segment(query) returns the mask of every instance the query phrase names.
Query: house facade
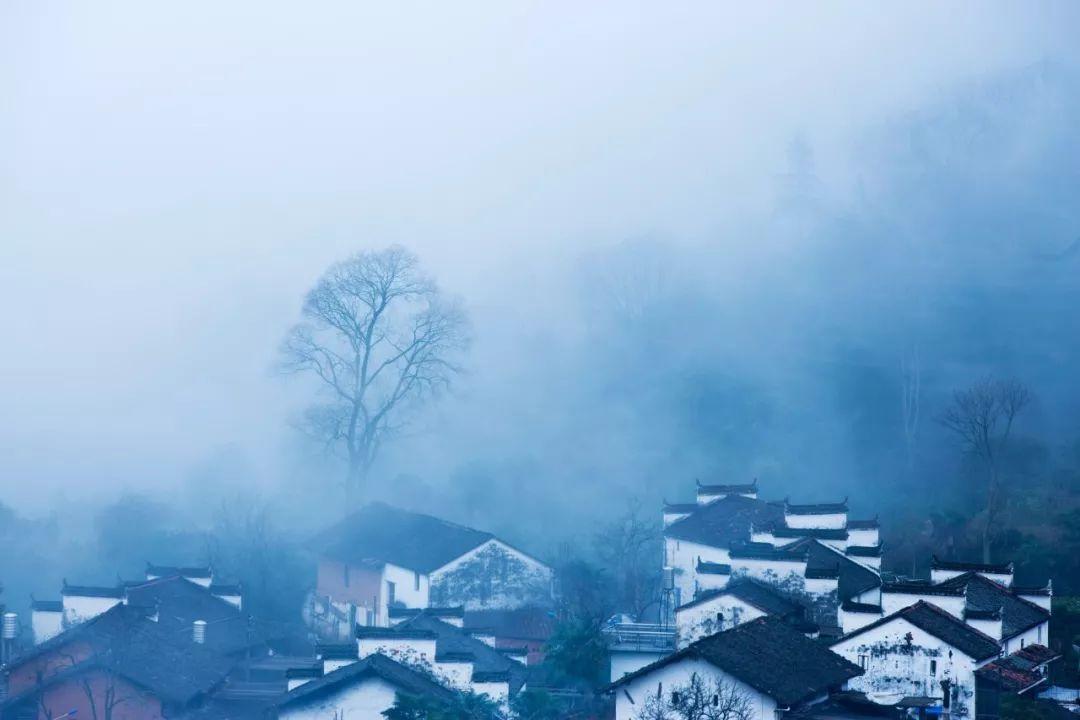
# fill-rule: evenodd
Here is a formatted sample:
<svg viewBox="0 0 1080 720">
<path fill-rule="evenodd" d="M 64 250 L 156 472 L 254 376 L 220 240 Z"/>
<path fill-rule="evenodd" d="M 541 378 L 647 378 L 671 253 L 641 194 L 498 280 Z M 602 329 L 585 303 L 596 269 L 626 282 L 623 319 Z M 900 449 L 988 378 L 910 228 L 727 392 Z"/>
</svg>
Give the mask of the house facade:
<svg viewBox="0 0 1080 720">
<path fill-rule="evenodd" d="M 391 608 L 463 607 L 468 610 L 511 609 L 532 606 L 551 606 L 553 572 L 545 563 L 493 535 L 422 514 L 408 512 L 380 504 L 369 505 L 318 536 L 312 544 L 319 555 L 317 585 L 306 610 L 309 623 L 323 635 L 350 638 L 353 626 L 384 627 L 391 625 Z"/>
<path fill-rule="evenodd" d="M 684 694 L 698 683 L 713 696 L 712 703 L 734 702 L 753 720 L 774 720 L 805 705 L 825 700 L 831 691 L 841 689 L 862 672 L 858 667 L 797 631 L 778 617 L 762 617 L 698 640 L 673 654 L 614 681 L 608 690 L 615 696 L 616 720 L 636 720 L 657 716 L 657 708 L 676 706 L 685 701 Z"/>
</svg>

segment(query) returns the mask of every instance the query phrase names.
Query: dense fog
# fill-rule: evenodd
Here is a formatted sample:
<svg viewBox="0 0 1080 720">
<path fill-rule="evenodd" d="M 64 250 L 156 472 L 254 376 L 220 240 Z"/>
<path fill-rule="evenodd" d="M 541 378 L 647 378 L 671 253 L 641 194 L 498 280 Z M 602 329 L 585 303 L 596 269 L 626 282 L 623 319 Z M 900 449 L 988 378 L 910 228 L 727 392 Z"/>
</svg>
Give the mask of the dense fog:
<svg viewBox="0 0 1080 720">
<path fill-rule="evenodd" d="M 895 547 L 952 541 L 967 549 L 963 524 L 979 509 L 977 473 L 940 420 L 954 392 L 989 376 L 1023 381 L 1035 399 L 1018 420 L 1007 480 L 1016 494 L 999 551 L 1024 555 L 1037 573 L 1063 572 L 1037 548 L 1066 536 L 1080 544 L 1080 396 L 1076 315 L 1080 300 L 1080 6 L 831 3 L 827 11 L 777 3 L 760 7 L 579 4 L 144 3 L 115 0 L 102 3 L 7 2 L 0 13 L 0 303 L 5 340 L 0 360 L 0 535 L 6 539 L 0 574 L 10 605 L 54 594 L 61 577 L 104 583 L 149 561 L 249 564 L 241 538 L 263 510 L 283 543 L 298 542 L 342 515 L 343 461 L 296 428 L 315 387 L 309 378 L 281 372 L 280 348 L 307 292 L 330 264 L 359 251 L 406 246 L 469 315 L 471 343 L 460 376 L 381 449 L 363 494 L 500 533 L 552 556 L 637 502 L 651 519 L 661 502 L 691 499 L 694 479 L 760 483 L 764 497 L 809 501 L 848 498 L 855 516 L 880 514 Z M 904 414 L 904 393 L 918 376 L 918 421 Z"/>
</svg>

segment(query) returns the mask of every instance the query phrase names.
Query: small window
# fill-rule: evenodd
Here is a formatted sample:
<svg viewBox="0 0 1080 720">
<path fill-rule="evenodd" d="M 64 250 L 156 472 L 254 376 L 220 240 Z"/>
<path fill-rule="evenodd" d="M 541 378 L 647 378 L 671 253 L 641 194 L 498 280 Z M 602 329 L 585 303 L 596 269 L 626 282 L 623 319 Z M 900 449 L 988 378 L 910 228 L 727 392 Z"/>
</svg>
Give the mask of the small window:
<svg viewBox="0 0 1080 720">
<path fill-rule="evenodd" d="M 724 617 L 723 612 L 716 612 L 716 623 L 718 630 L 723 630 L 724 626 Z"/>
<path fill-rule="evenodd" d="M 1022 637 L 1020 643 L 1021 649 L 1024 649 L 1025 645 L 1025 639 L 1023 638 Z"/>
<path fill-rule="evenodd" d="M 868 666 L 868 655 L 859 655 L 858 658 L 859 666 L 864 670 L 866 670 Z"/>
<path fill-rule="evenodd" d="M 679 691 L 673 691 L 671 694 L 671 704 L 676 707 L 680 706 L 681 698 Z"/>
<path fill-rule="evenodd" d="M 932 676 L 936 676 L 937 670 L 937 661 L 932 659 L 930 661 L 930 673 Z"/>
<path fill-rule="evenodd" d="M 387 605 L 388 607 L 392 606 L 395 602 L 396 591 L 396 587 L 395 582 L 387 581 Z"/>
<path fill-rule="evenodd" d="M 711 700 L 713 707 L 718 707 L 719 705 L 719 698 L 718 694 L 714 694 Z"/>
<path fill-rule="evenodd" d="M 414 590 L 418 592 L 420 589 L 420 576 L 419 572 L 414 572 Z"/>
</svg>

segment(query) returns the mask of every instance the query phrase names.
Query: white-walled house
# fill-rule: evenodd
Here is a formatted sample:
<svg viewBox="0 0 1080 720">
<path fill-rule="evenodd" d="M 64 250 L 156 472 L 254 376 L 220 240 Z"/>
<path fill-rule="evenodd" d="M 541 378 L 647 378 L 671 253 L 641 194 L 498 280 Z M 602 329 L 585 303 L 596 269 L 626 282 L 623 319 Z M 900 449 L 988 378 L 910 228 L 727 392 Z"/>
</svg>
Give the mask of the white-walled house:
<svg viewBox="0 0 1080 720">
<path fill-rule="evenodd" d="M 677 647 L 682 648 L 709 635 L 726 630 L 767 615 L 790 620 L 798 625 L 805 625 L 804 619 L 805 609 L 766 584 L 744 578 L 733 581 L 723 589 L 703 592 L 694 600 L 676 609 Z"/>
<path fill-rule="evenodd" d="M 806 637 L 779 618 L 762 617 L 697 641 L 677 652 L 616 681 L 608 688 L 615 696 L 616 720 L 633 720 L 642 717 L 652 702 L 679 703 L 679 693 L 697 677 L 709 683 L 716 683 L 739 696 L 746 705 L 752 720 L 776 720 L 785 713 L 826 698 L 830 691 L 839 690 L 862 672 L 859 668 L 815 641 Z"/>
<path fill-rule="evenodd" d="M 383 712 L 392 707 L 399 692 L 449 702 L 454 698 L 453 692 L 423 673 L 383 655 L 375 654 L 339 668 L 321 677 L 300 679 L 275 705 L 276 716 L 281 720 L 384 720 Z"/>
<path fill-rule="evenodd" d="M 63 611 L 62 623 L 65 628 L 74 626 L 93 618 L 122 603 L 124 596 L 124 589 L 120 587 L 109 587 L 78 585 L 68 584 L 65 578 L 61 591 L 61 599 Z"/>
<path fill-rule="evenodd" d="M 63 600 L 41 600 L 33 599 L 31 606 L 31 626 L 34 644 L 40 644 L 60 634 L 64 628 L 63 619 Z"/>
<path fill-rule="evenodd" d="M 351 636 L 350 626 L 389 626 L 391 607 L 421 609 L 433 606 L 462 606 L 469 610 L 551 605 L 553 570 L 538 559 L 487 533 L 426 515 L 409 512 L 381 504 L 370 504 L 321 534 L 312 543 L 320 556 L 317 585 L 313 598 L 320 598 L 328 614 L 349 619 L 336 628 L 343 637 Z M 320 621 L 320 615 L 309 608 L 308 619 L 328 635 L 333 630 Z"/>
<path fill-rule="evenodd" d="M 814 610 L 814 620 L 825 626 L 839 626 L 838 605 L 845 601 L 863 602 L 865 594 L 880 586 L 881 549 L 877 521 L 848 520 L 847 502 L 798 505 L 787 501 L 767 502 L 757 498 L 757 484 L 748 485 L 697 485 L 697 504 L 664 504 L 664 568 L 672 573 L 672 596 L 667 617 L 671 621 L 674 609 L 693 601 L 699 593 L 724 587 L 729 579 L 746 575 L 777 586 L 790 596 L 803 597 Z"/>
<path fill-rule="evenodd" d="M 974 628 L 946 610 L 924 601 L 919 602 L 861 627 L 832 644 L 831 649 L 866 671 L 850 683 L 851 688 L 863 692 L 879 702 L 894 702 L 908 696 L 938 698 L 942 709 L 953 717 L 975 718 L 975 670 L 999 656 L 1002 649 L 996 640 Z"/>
<path fill-rule="evenodd" d="M 1014 570 L 1013 563 L 990 564 L 944 560 L 934 555 L 931 562 L 931 582 L 937 584 L 965 574 L 974 572 L 1005 587 L 1009 587 L 1013 584 Z"/>
</svg>

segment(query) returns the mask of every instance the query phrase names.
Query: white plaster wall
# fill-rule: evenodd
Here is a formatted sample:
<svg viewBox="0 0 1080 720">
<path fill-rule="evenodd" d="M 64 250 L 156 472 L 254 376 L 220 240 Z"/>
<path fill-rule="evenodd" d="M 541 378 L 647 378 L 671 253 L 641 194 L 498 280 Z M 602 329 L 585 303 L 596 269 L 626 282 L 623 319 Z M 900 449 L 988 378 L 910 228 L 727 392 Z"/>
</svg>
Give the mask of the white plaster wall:
<svg viewBox="0 0 1080 720">
<path fill-rule="evenodd" d="M 386 720 L 381 713 L 393 706 L 396 694 L 396 687 L 380 678 L 368 677 L 343 688 L 337 692 L 322 697 L 303 707 L 282 709 L 279 714 L 279 720 Z"/>
<path fill-rule="evenodd" d="M 509 696 L 509 682 L 478 682 L 472 684 L 472 691 L 478 694 L 485 695 L 493 701 L 501 705 L 505 708 L 508 702 Z"/>
<path fill-rule="evenodd" d="M 785 513 L 785 522 L 788 527 L 793 528 L 830 529 L 841 529 L 846 527 L 847 523 L 847 513 L 839 513 L 815 515 L 797 515 Z"/>
<path fill-rule="evenodd" d="M 764 611 L 731 595 L 723 594 L 694 606 L 676 612 L 676 621 L 678 644 L 679 649 L 701 638 L 736 626 L 765 615 Z M 724 621 L 718 622 L 717 613 L 721 613 Z"/>
<path fill-rule="evenodd" d="M 644 707 L 648 694 L 656 694 L 659 690 L 666 694 L 670 693 L 672 687 L 689 684 L 693 672 L 704 678 L 717 677 L 727 683 L 733 683 L 740 693 L 745 694 L 750 699 L 751 713 L 750 720 L 776 720 L 776 703 L 770 698 L 706 662 L 694 659 L 683 659 L 649 673 L 616 690 L 616 720 L 634 720 Z"/>
<path fill-rule="evenodd" d="M 801 582 L 805 582 L 804 573 L 805 563 L 801 561 L 786 561 L 768 560 L 753 558 L 734 558 L 731 563 L 733 573 L 745 574 L 751 577 L 772 582 L 783 582 L 793 575 L 799 578 Z"/>
<path fill-rule="evenodd" d="M 83 622 L 101 614 L 122 602 L 119 598 L 88 597 L 73 595 L 64 595 L 62 598 L 64 622 L 69 626 Z"/>
<path fill-rule="evenodd" d="M 853 601 L 862 603 L 880 605 L 882 593 L 880 585 L 869 589 L 852 598 Z"/>
<path fill-rule="evenodd" d="M 700 505 L 705 505 L 712 502 L 726 497 L 726 494 L 713 494 L 703 493 L 699 490 L 697 494 L 697 503 Z"/>
<path fill-rule="evenodd" d="M 848 546 L 859 546 L 872 547 L 879 545 L 879 529 L 875 528 L 871 529 L 856 529 L 848 528 Z"/>
<path fill-rule="evenodd" d="M 975 718 L 974 670 L 985 661 L 979 663 L 900 617 L 886 624 L 850 638 L 846 638 L 832 645 L 831 649 L 857 665 L 862 665 L 860 656 L 865 657 L 865 673 L 849 681 L 849 687 L 872 695 L 901 697 L 914 695 L 941 698 L 943 693 L 939 682 L 946 677 L 958 687 L 959 696 L 952 708 L 954 716 Z M 936 661 L 936 670 L 931 672 L 931 661 Z"/>
<path fill-rule="evenodd" d="M 697 587 L 699 591 L 705 591 L 723 588 L 727 585 L 730 579 L 730 575 L 722 575 L 702 573 L 698 573 L 696 576 Z"/>
<path fill-rule="evenodd" d="M 436 662 L 433 667 L 434 674 L 441 680 L 443 684 L 460 690 L 468 690 L 472 681 L 473 664 L 470 662 Z"/>
<path fill-rule="evenodd" d="M 839 578 L 810 578 L 805 580 L 805 591 L 811 595 L 822 596 L 837 591 Z"/>
<path fill-rule="evenodd" d="M 1002 637 L 1002 619 L 995 620 L 973 619 L 969 618 L 964 621 L 971 627 L 995 639 L 1000 641 Z"/>
<path fill-rule="evenodd" d="M 1051 611 L 1052 607 L 1052 597 L 1048 595 L 1038 595 L 1018 594 L 1019 597 L 1048 611 Z"/>
<path fill-rule="evenodd" d="M 432 638 L 363 638 L 358 638 L 358 654 L 361 659 L 377 653 L 381 653 L 404 664 L 422 664 L 433 665 L 436 651 L 436 640 Z"/>
<path fill-rule="evenodd" d="M 54 612 L 34 610 L 31 615 L 31 624 L 34 643 L 39 644 L 46 641 L 59 634 L 63 629 L 63 612 Z"/>
<path fill-rule="evenodd" d="M 727 564 L 731 562 L 727 548 L 718 548 L 687 541 L 669 538 L 665 538 L 665 566 L 675 569 L 674 578 L 675 586 L 679 593 L 678 606 L 692 600 L 698 588 L 696 568 L 699 557 L 702 561 Z"/>
<path fill-rule="evenodd" d="M 937 569 L 931 569 L 931 581 L 936 584 L 963 574 L 968 571 L 957 570 Z M 1013 580 L 1013 576 L 1009 574 L 978 572 L 978 574 L 999 584 L 1006 587 L 1011 587 Z"/>
<path fill-rule="evenodd" d="M 1046 645 L 1048 641 L 1049 627 L 1049 623 L 1043 623 L 1015 636 L 1011 637 L 1003 643 L 1003 650 L 1004 654 L 1009 654 L 1030 645 L 1035 644 Z"/>
<path fill-rule="evenodd" d="M 523 565 L 525 569 L 503 582 L 495 581 L 492 588 L 493 598 L 482 607 L 493 608 L 512 608 L 520 604 L 517 594 L 507 591 L 529 585 L 526 589 L 540 592 L 544 597 L 530 597 L 523 599 L 526 604 L 541 600 L 546 600 L 553 597 L 554 572 L 549 566 L 497 539 L 493 538 L 431 573 L 430 581 L 433 586 L 438 584 L 463 565 L 476 561 L 478 557 L 490 552 L 492 548 L 496 548 Z M 470 603 L 466 602 L 466 607 L 473 607 Z"/>
<path fill-rule="evenodd" d="M 357 659 L 325 659 L 323 662 L 323 674 L 326 675 L 340 668 L 358 661 Z"/>
<path fill-rule="evenodd" d="M 313 678 L 289 678 L 287 681 L 287 691 L 291 692 L 293 690 L 311 681 Z"/>
<path fill-rule="evenodd" d="M 419 589 L 416 588 L 417 574 L 411 570 L 391 564 L 386 564 L 383 569 L 380 592 L 381 600 L 379 611 L 380 619 L 380 626 L 389 626 L 389 616 L 388 612 L 389 600 L 388 583 L 393 582 L 395 586 L 395 601 L 400 603 L 409 608 L 424 608 L 429 607 L 429 577 L 423 573 L 419 574 Z"/>
<path fill-rule="evenodd" d="M 838 613 L 842 633 L 846 635 L 871 623 L 881 619 L 882 615 L 871 613 L 863 613 L 849 612 L 845 611 L 841 608 Z"/>
<path fill-rule="evenodd" d="M 663 525 L 665 528 L 677 521 L 689 516 L 689 513 L 679 513 L 663 512 Z"/>
<path fill-rule="evenodd" d="M 881 591 L 881 603 L 885 615 L 889 615 L 914 604 L 921 599 L 940 608 L 962 620 L 966 600 L 964 596 L 921 595 L 917 593 L 899 592 L 891 592 Z"/>
<path fill-rule="evenodd" d="M 215 596 L 229 603 L 239 609 L 242 609 L 242 596 L 238 595 L 223 595 L 215 594 Z"/>
<path fill-rule="evenodd" d="M 775 546 L 780 544 L 771 531 L 761 531 L 753 530 L 751 534 L 751 541 L 757 543 L 763 543 Z"/>
<path fill-rule="evenodd" d="M 610 680 L 613 682 L 666 656 L 666 653 L 658 652 L 624 651 L 614 650 L 610 654 Z"/>
</svg>

